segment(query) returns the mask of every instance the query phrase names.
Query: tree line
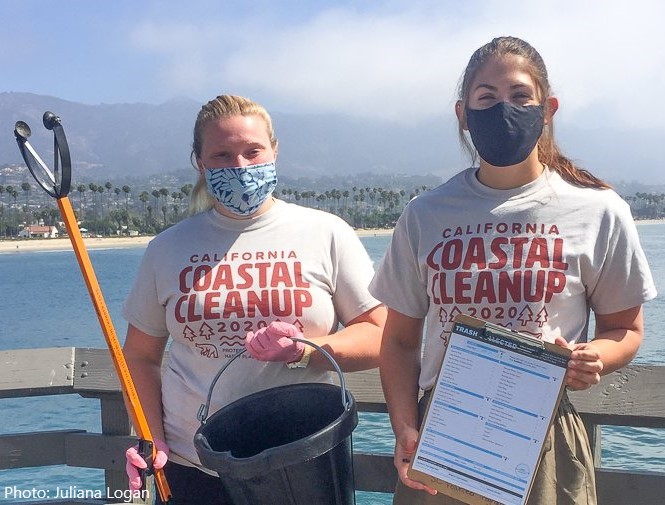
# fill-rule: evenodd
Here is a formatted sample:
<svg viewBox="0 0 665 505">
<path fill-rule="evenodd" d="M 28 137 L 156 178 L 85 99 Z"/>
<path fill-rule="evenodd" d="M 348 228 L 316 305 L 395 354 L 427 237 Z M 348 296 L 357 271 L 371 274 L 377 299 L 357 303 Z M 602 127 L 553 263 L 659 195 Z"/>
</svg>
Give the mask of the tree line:
<svg viewBox="0 0 665 505">
<path fill-rule="evenodd" d="M 136 234 L 153 235 L 178 222 L 186 216 L 193 184 L 187 184 L 174 188 L 166 187 L 136 190 L 128 185 L 116 185 L 108 180 L 104 183 L 91 183 L 74 185 L 68 194 L 80 227 L 93 235 L 108 236 Z M 418 187 L 407 189 L 387 189 L 380 187 L 353 187 L 348 189 L 306 190 L 285 186 L 276 190 L 275 196 L 285 201 L 323 210 L 338 215 L 355 228 L 392 228 L 408 200 L 429 189 L 425 184 Z M 29 225 L 58 226 L 61 218 L 56 202 L 35 183 L 23 182 L 19 185 L 0 185 L 0 238 L 16 237 Z"/>
<path fill-rule="evenodd" d="M 186 216 L 193 184 L 186 184 L 179 187 L 166 187 L 135 190 L 127 184 L 117 185 L 107 181 L 103 183 L 90 182 L 73 186 L 69 195 L 80 227 L 95 235 L 108 236 L 136 234 L 153 235 L 178 222 Z M 364 187 L 356 186 L 346 189 L 309 190 L 292 188 L 287 185 L 276 190 L 276 196 L 288 202 L 319 209 L 338 215 L 355 228 L 392 228 L 407 202 L 429 188 L 425 185 L 406 189 L 387 189 L 380 187 Z M 57 226 L 61 219 L 55 200 L 44 192 L 37 184 L 25 181 L 17 185 L 0 185 L 0 238 L 16 237 L 29 225 Z M 665 194 L 639 192 L 626 198 L 636 219 L 665 219 Z"/>
</svg>

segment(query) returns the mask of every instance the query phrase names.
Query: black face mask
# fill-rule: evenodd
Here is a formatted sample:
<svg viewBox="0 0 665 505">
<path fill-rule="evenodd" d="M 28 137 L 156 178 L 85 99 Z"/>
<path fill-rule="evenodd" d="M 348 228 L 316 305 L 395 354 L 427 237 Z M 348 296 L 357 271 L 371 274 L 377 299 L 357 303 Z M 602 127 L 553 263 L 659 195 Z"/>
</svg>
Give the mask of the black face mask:
<svg viewBox="0 0 665 505">
<path fill-rule="evenodd" d="M 500 102 L 487 109 L 474 109 L 466 108 L 467 125 L 475 148 L 482 159 L 493 166 L 502 167 L 518 164 L 526 159 L 535 147 L 542 132 L 544 124 L 544 110 L 542 105 L 524 106 L 515 105 L 508 102 Z"/>
</svg>

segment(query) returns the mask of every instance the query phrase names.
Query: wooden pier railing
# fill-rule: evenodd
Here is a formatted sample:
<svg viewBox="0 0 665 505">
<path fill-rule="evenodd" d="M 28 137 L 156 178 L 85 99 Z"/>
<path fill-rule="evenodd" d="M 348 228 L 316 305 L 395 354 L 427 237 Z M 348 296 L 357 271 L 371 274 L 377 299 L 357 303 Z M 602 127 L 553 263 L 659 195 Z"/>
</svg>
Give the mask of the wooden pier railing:
<svg viewBox="0 0 665 505">
<path fill-rule="evenodd" d="M 84 348 L 50 348 L 0 351 L 0 399 L 76 393 L 86 398 L 97 398 L 100 402 L 102 433 L 91 433 L 84 430 L 62 430 L 0 435 L 0 470 L 55 465 L 104 469 L 107 490 L 121 492 L 127 488 L 124 452 L 134 441 L 117 379 L 107 350 Z M 570 393 L 571 399 L 583 417 L 594 449 L 599 505 L 655 505 L 665 503 L 665 472 L 649 472 L 624 469 L 602 468 L 600 427 L 606 425 L 657 428 L 665 428 L 665 366 L 649 366 L 633 365 L 604 377 L 600 385 L 587 391 Z M 390 493 L 394 488 L 396 477 L 391 454 L 354 452 L 355 485 L 357 490 Z M 377 370 L 346 374 L 347 386 L 353 393 L 360 412 L 387 412 Z M 105 500 L 32 501 L 38 503 L 65 505 L 72 503 L 103 504 Z M 0 487 L 12 485 L 4 482 Z"/>
</svg>

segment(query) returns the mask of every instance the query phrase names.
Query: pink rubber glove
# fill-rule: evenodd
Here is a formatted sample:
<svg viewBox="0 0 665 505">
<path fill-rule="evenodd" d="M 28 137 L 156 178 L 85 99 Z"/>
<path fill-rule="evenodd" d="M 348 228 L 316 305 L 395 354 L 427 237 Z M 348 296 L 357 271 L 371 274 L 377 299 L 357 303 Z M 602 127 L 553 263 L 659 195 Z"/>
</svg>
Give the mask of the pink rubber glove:
<svg viewBox="0 0 665 505">
<path fill-rule="evenodd" d="M 295 342 L 291 338 L 303 338 L 303 334 L 294 325 L 284 322 L 276 321 L 263 328 L 259 329 L 256 333 L 248 332 L 245 343 L 246 349 L 253 358 L 263 361 L 273 361 L 290 363 L 300 360 L 303 355 L 305 348 L 305 344 L 301 342 Z"/>
<path fill-rule="evenodd" d="M 126 450 L 126 472 L 129 479 L 129 486 L 132 491 L 136 491 L 141 489 L 142 483 L 138 469 L 143 469 L 147 468 L 147 463 L 138 452 L 138 444 Z M 154 443 L 157 449 L 157 452 L 152 466 L 156 470 L 163 468 L 168 460 L 169 450 L 166 444 L 162 440 L 154 439 Z"/>
</svg>

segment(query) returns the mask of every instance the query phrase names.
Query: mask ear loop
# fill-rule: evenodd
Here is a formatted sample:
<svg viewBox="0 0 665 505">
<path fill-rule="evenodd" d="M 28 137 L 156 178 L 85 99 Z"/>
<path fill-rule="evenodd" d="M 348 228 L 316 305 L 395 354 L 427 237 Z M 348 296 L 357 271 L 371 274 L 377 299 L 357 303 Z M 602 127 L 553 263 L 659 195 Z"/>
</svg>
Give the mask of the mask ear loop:
<svg viewBox="0 0 665 505">
<path fill-rule="evenodd" d="M 201 161 L 199 166 L 199 159 L 193 149 L 190 153 L 190 163 L 192 167 L 197 173 L 201 174 L 205 167 Z"/>
</svg>

